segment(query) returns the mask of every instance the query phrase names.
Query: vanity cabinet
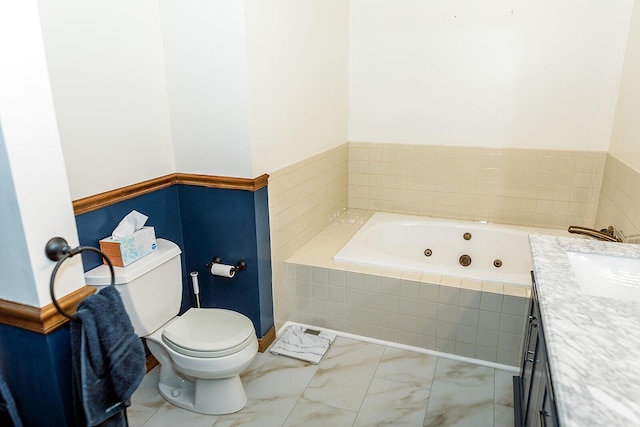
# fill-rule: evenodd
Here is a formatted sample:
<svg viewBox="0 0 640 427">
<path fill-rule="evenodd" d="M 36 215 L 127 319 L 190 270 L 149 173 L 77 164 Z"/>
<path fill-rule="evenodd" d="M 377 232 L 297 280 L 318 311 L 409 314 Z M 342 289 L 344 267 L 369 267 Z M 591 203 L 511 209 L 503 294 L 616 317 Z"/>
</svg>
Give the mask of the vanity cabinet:
<svg viewBox="0 0 640 427">
<path fill-rule="evenodd" d="M 559 426 L 557 415 L 551 375 L 548 362 L 542 323 L 539 311 L 537 291 L 535 284 L 535 279 L 532 274 L 533 283 L 527 329 L 523 348 L 520 375 L 514 377 L 514 409 L 515 423 L 517 427 Z"/>
</svg>

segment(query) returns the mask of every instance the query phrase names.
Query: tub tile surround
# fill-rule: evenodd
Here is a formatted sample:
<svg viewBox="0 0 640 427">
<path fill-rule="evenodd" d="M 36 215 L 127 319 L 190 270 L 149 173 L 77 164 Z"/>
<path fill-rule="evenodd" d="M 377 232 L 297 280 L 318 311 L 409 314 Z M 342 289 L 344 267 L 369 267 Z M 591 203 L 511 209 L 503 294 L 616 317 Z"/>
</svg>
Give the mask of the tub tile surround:
<svg viewBox="0 0 640 427">
<path fill-rule="evenodd" d="M 274 309 L 275 323 L 278 330 L 287 320 L 287 302 L 285 284 L 285 260 L 296 252 L 344 211 L 347 207 L 348 169 L 348 143 L 339 146 L 269 174 L 269 206 L 271 237 L 271 253 L 272 257 Z"/>
<path fill-rule="evenodd" d="M 351 142 L 349 146 L 349 207 L 381 211 L 466 220 L 484 220 L 497 223 L 550 228 L 565 228 L 569 225 L 593 226 L 607 152 L 451 146 L 393 144 Z"/>
<path fill-rule="evenodd" d="M 403 344 L 514 366 L 518 365 L 530 289 L 521 287 L 443 276 L 415 273 L 333 261 L 332 257 L 360 228 L 374 212 L 350 208 L 322 231 L 306 245 L 286 261 L 286 280 L 288 304 L 288 319 L 294 321 Z"/>
<path fill-rule="evenodd" d="M 598 229 L 614 225 L 619 231 L 625 241 L 629 243 L 640 243 L 640 173 L 612 154 L 607 154 L 607 156 L 595 225 Z"/>
<path fill-rule="evenodd" d="M 296 264 L 295 253 L 306 244 L 313 248 L 312 238 L 324 239 L 323 228 L 348 208 L 352 211 L 375 210 L 455 219 L 478 220 L 517 225 L 564 229 L 570 224 L 601 228 L 612 224 L 632 239 L 640 234 L 640 173 L 606 152 L 467 147 L 451 147 L 350 142 L 273 173 L 270 180 L 269 193 L 271 219 L 275 320 L 277 329 L 287 320 L 323 318 L 324 323 L 339 326 L 347 322 L 357 330 L 376 328 L 377 336 L 382 335 L 376 322 L 379 316 L 366 307 L 352 313 L 344 311 L 344 303 L 334 307 L 321 298 L 339 299 L 357 298 L 356 293 L 329 287 L 316 286 L 317 298 L 308 295 L 310 280 L 300 287 L 300 296 L 291 284 L 295 276 L 295 269 L 284 261 Z M 400 277 L 397 272 L 387 272 L 379 285 L 389 297 L 380 299 L 380 309 L 391 313 L 400 308 L 399 284 L 393 278 L 441 286 L 450 279 L 438 277 L 434 281 L 415 276 Z M 327 271 L 315 275 L 331 274 L 332 280 L 341 280 L 341 267 L 320 263 Z M 496 316 L 482 313 L 483 325 L 496 326 Z M 414 331 L 399 331 L 390 333 L 413 341 Z M 495 341 L 495 333 L 482 333 L 475 340 Z M 479 289 L 464 289 L 462 298 L 474 299 L 469 291 L 483 292 Z M 471 342 L 469 331 L 461 327 L 460 338 Z M 425 295 L 435 290 L 424 285 L 418 287 Z M 415 286 L 404 283 L 403 292 L 410 293 Z M 313 253 L 307 253 L 312 265 L 318 261 Z M 353 266 L 355 273 L 366 273 L 362 268 Z M 365 327 L 362 316 L 374 323 Z M 366 303 L 378 305 L 375 297 Z M 423 325 L 433 333 L 433 325 Z M 404 301 L 403 309 L 412 304 Z M 338 227 L 340 220 L 330 226 Z M 317 313 L 327 307 L 323 315 Z M 378 286 L 368 281 L 368 286 Z M 462 341 L 458 347 L 466 347 Z"/>
<path fill-rule="evenodd" d="M 387 343 L 373 343 L 350 337 L 338 336 L 319 365 L 268 353 L 258 354 L 252 365 L 241 375 L 248 397 L 248 405 L 238 413 L 219 416 L 192 413 L 166 403 L 157 394 L 158 368 L 152 369 L 132 398 L 132 405 L 128 412 L 130 425 L 147 427 L 177 425 L 210 426 L 257 426 L 264 427 L 297 426 L 356 426 L 389 425 L 416 426 L 431 425 L 487 426 L 504 427 L 513 426 L 512 371 L 492 368 L 395 347 Z"/>
</svg>

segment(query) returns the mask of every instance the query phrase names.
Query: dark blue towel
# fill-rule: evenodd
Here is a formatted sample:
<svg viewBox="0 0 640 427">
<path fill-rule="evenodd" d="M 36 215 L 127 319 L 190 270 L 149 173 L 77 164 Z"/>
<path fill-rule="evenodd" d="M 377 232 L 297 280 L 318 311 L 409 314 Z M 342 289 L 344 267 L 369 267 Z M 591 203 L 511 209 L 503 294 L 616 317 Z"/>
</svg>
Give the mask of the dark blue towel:
<svg viewBox="0 0 640 427">
<path fill-rule="evenodd" d="M 130 406 L 130 399 L 145 375 L 145 352 L 141 341 L 134 331 L 119 294 L 114 286 L 104 288 L 97 293 L 88 297 L 79 304 L 76 314 L 77 320 L 71 322 L 70 332 L 72 347 L 72 358 L 75 410 L 78 425 L 97 426 L 126 426 L 126 407 Z"/>
<path fill-rule="evenodd" d="M 5 378 L 2 369 L 0 369 L 0 425 L 11 425 L 15 427 L 22 427 L 23 425 L 17 410 L 16 404 Z"/>
</svg>

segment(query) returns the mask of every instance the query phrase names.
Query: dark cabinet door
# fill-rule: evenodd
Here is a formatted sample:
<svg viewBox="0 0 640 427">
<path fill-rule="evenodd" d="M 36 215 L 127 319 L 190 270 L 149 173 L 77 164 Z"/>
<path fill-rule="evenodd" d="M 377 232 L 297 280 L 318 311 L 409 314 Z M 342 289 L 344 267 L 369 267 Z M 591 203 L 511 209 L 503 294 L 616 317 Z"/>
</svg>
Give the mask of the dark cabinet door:
<svg viewBox="0 0 640 427">
<path fill-rule="evenodd" d="M 522 367 L 527 370 L 523 372 L 523 383 L 528 384 L 528 390 L 524 390 L 526 396 L 523 400 L 525 410 L 524 415 L 524 426 L 536 426 L 538 417 L 538 401 L 542 387 L 545 381 L 544 368 L 545 363 L 544 356 L 544 342 L 540 334 L 540 326 L 536 323 L 536 327 L 532 329 L 532 335 L 530 339 L 531 348 L 527 353 L 526 364 Z M 533 314 L 538 315 L 537 311 Z"/>
<path fill-rule="evenodd" d="M 541 426 L 558 427 L 554 395 L 547 357 L 544 335 L 544 331 L 540 315 L 536 285 L 533 279 L 532 294 L 530 302 L 529 321 L 524 343 L 519 377 L 514 377 L 514 412 L 516 426 L 535 427 Z"/>
<path fill-rule="evenodd" d="M 550 373 L 548 367 L 548 363 L 545 363 L 545 370 L 546 372 L 544 385 L 540 391 L 539 420 L 539 425 L 543 427 L 557 427 L 558 425 L 555 402 Z"/>
<path fill-rule="evenodd" d="M 537 307 L 533 298 L 531 300 L 529 318 L 529 322 L 525 338 L 521 366 L 521 385 L 522 401 L 526 403 L 529 399 L 531 392 L 531 386 L 535 364 L 538 340 Z"/>
</svg>

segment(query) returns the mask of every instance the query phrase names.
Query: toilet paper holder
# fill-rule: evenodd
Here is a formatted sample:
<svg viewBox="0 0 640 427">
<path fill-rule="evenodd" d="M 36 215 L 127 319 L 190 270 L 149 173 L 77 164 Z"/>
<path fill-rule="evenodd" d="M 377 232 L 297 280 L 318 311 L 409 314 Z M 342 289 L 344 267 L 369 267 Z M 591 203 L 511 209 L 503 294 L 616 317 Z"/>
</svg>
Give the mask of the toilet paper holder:
<svg viewBox="0 0 640 427">
<path fill-rule="evenodd" d="M 233 268 L 234 272 L 243 271 L 247 269 L 247 263 L 243 260 L 239 260 Z M 210 263 L 205 264 L 206 267 L 209 271 L 214 264 L 222 264 L 222 258 L 218 256 L 215 256 Z"/>
</svg>

